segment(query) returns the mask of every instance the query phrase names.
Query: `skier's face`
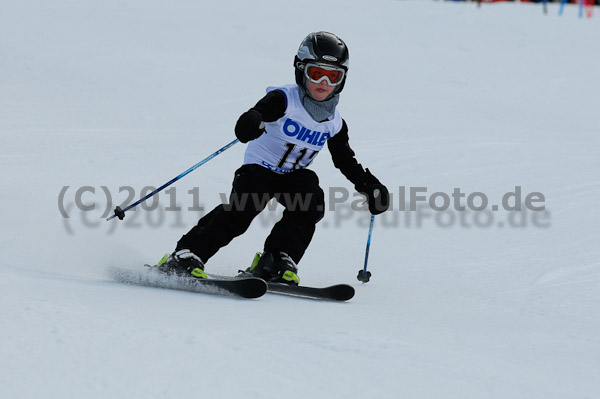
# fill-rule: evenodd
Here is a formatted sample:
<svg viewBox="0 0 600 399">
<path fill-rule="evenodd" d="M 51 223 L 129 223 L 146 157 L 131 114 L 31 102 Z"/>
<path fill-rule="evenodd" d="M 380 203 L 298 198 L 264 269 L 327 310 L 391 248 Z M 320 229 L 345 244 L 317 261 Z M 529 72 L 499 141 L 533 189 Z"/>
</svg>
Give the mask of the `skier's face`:
<svg viewBox="0 0 600 399">
<path fill-rule="evenodd" d="M 306 80 L 306 84 L 307 90 L 309 94 L 314 100 L 318 101 L 322 101 L 326 99 L 332 92 L 336 88 L 332 86 L 329 86 L 325 80 L 324 80 L 319 83 L 314 83 L 307 79 Z"/>
</svg>

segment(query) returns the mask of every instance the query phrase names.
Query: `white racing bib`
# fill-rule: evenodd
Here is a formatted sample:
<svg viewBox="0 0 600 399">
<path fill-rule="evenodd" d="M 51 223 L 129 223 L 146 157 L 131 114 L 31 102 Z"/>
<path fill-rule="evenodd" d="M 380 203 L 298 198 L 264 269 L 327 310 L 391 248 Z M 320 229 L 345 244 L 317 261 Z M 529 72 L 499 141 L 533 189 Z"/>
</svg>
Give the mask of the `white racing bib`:
<svg viewBox="0 0 600 399">
<path fill-rule="evenodd" d="M 267 92 L 274 90 L 280 90 L 286 94 L 287 106 L 284 116 L 274 122 L 265 123 L 266 132 L 258 138 L 249 142 L 245 153 L 244 164 L 258 164 L 278 173 L 286 173 L 309 166 L 328 140 L 340 131 L 342 127 L 342 118 L 336 108 L 333 119 L 320 123 L 313 120 L 301 103 L 297 85 L 293 84 L 280 87 L 268 87 Z"/>
</svg>

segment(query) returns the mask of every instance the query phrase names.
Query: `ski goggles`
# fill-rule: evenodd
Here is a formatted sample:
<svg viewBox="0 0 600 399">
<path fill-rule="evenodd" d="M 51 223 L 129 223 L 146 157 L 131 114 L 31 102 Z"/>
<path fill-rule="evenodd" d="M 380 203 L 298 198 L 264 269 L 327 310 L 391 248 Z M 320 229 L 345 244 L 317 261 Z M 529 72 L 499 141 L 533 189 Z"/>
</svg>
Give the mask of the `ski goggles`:
<svg viewBox="0 0 600 399">
<path fill-rule="evenodd" d="M 304 69 L 304 73 L 307 79 L 314 83 L 319 83 L 325 80 L 329 86 L 337 86 L 342 82 L 345 75 L 345 70 L 337 67 L 321 64 L 307 63 Z"/>
</svg>

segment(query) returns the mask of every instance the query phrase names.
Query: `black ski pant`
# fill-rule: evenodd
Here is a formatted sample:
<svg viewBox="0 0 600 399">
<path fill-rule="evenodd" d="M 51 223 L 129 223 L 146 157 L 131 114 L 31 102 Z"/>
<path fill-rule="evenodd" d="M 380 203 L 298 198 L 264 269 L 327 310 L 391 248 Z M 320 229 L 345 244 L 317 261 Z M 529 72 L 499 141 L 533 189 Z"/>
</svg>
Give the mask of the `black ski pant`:
<svg viewBox="0 0 600 399">
<path fill-rule="evenodd" d="M 197 255 L 205 262 L 221 248 L 230 243 L 232 239 L 244 233 L 248 228 L 253 220 L 266 206 L 268 201 L 275 197 L 285 208 L 283 216 L 274 226 L 264 245 L 264 252 L 285 252 L 298 264 L 313 237 L 316 224 L 324 217 L 324 191 L 320 188 L 317 174 L 307 169 L 301 169 L 285 174 L 279 174 L 259 165 L 249 164 L 243 166 L 236 171 L 228 204 L 221 204 L 199 220 L 198 224 L 194 227 L 178 241 L 177 250 L 188 249 Z"/>
</svg>

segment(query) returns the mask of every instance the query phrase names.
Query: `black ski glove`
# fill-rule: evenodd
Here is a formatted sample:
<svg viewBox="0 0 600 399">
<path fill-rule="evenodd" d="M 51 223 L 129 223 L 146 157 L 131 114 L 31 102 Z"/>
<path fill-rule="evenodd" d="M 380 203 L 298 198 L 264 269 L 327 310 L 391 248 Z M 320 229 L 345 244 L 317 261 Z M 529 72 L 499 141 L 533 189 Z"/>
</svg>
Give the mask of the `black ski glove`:
<svg viewBox="0 0 600 399">
<path fill-rule="evenodd" d="M 376 177 L 372 175 L 368 168 L 362 177 L 355 185 L 355 189 L 360 193 L 365 194 L 368 198 L 369 211 L 374 215 L 380 214 L 386 211 L 389 207 L 389 192 L 385 185 L 382 184 Z"/>
<path fill-rule="evenodd" d="M 242 143 L 246 143 L 259 137 L 265 132 L 265 126 L 262 115 L 258 111 L 251 109 L 241 115 L 236 124 L 235 129 L 235 135 Z"/>
</svg>

